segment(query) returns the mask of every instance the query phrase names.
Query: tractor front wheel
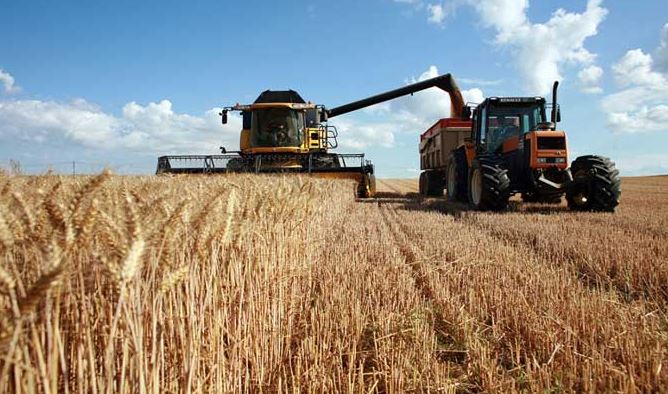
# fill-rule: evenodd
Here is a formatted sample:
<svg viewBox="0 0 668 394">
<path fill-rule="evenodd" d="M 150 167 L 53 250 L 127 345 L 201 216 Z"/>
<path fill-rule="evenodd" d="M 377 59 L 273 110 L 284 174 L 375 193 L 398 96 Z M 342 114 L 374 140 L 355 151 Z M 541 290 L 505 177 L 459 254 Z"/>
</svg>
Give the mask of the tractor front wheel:
<svg viewBox="0 0 668 394">
<path fill-rule="evenodd" d="M 571 165 L 571 172 L 574 179 L 567 189 L 566 196 L 569 208 L 576 211 L 586 211 L 613 212 L 619 203 L 621 192 L 619 173 L 614 164 L 609 158 L 598 156 L 589 155 L 577 158 Z"/>
<path fill-rule="evenodd" d="M 494 155 L 481 155 L 474 159 L 469 174 L 469 181 L 468 194 L 470 203 L 475 209 L 484 210 L 500 211 L 507 208 L 510 195 L 510 180 L 507 174 L 508 170 L 504 169 L 502 164 L 502 160 Z"/>
</svg>

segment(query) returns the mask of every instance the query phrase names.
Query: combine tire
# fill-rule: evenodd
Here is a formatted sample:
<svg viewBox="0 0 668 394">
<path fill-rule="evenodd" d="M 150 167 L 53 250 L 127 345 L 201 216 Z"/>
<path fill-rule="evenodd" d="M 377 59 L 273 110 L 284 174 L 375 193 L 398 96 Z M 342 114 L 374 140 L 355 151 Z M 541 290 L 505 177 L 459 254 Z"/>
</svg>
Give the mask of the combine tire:
<svg viewBox="0 0 668 394">
<path fill-rule="evenodd" d="M 469 184 L 468 191 L 469 201 L 474 208 L 481 210 L 501 211 L 507 208 L 510 195 L 510 180 L 507 174 L 508 170 L 503 168 L 501 159 L 493 155 L 481 155 L 474 159 L 469 174 Z"/>
<path fill-rule="evenodd" d="M 421 195 L 433 197 L 443 196 L 443 180 L 440 172 L 434 171 L 425 171 L 420 174 L 419 183 L 419 191 Z"/>
<path fill-rule="evenodd" d="M 573 177 L 573 181 L 567 189 L 566 198 L 570 209 L 577 211 L 614 212 L 615 208 L 619 203 L 621 193 L 620 184 L 619 171 L 615 168 L 615 164 L 609 158 L 598 156 L 589 155 L 577 158 L 571 165 L 571 172 Z"/>
<path fill-rule="evenodd" d="M 363 199 L 370 198 L 374 196 L 376 191 L 376 185 L 375 176 L 372 174 L 367 174 L 362 181 L 358 183 L 356 192 L 357 198 Z"/>
<path fill-rule="evenodd" d="M 461 150 L 455 150 L 450 156 L 448 162 L 449 162 L 447 170 L 447 196 L 450 201 L 459 201 L 464 202 L 468 201 L 467 174 L 468 171 L 465 153 Z"/>
</svg>

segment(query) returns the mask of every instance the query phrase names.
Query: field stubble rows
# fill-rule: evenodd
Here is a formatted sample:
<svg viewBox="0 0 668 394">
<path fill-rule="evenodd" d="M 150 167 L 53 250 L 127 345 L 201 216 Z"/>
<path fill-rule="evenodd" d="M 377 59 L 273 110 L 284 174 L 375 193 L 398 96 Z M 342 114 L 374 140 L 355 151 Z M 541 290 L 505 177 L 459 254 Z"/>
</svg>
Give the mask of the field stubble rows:
<svg viewBox="0 0 668 394">
<path fill-rule="evenodd" d="M 355 201 L 351 183 L 292 177 L 227 176 L 223 177 L 117 177 L 105 174 L 94 177 L 0 177 L 0 355 L 0 391 L 83 392 L 222 392 L 301 391 L 305 392 L 506 391 L 665 391 L 668 386 L 667 358 L 668 248 L 668 177 L 625 179 L 623 201 L 616 214 L 571 213 L 563 206 L 512 203 L 509 212 L 498 214 L 473 212 L 440 199 L 423 199 L 416 195 L 416 182 L 407 180 L 380 181 L 377 199 Z"/>
</svg>

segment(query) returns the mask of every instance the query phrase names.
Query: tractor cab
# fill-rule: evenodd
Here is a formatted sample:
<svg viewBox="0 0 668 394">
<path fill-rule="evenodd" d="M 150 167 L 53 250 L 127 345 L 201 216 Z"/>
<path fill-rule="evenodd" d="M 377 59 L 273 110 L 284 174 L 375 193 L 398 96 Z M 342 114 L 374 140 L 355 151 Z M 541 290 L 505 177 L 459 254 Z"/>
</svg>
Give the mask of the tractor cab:
<svg viewBox="0 0 668 394">
<path fill-rule="evenodd" d="M 545 99 L 540 97 L 532 98 L 499 98 L 495 97 L 487 99 L 475 109 L 473 116 L 473 124 L 475 125 L 474 138 L 481 153 L 501 153 L 504 148 L 504 142 L 518 138 L 538 129 L 540 124 L 544 128 L 545 120 Z"/>
</svg>

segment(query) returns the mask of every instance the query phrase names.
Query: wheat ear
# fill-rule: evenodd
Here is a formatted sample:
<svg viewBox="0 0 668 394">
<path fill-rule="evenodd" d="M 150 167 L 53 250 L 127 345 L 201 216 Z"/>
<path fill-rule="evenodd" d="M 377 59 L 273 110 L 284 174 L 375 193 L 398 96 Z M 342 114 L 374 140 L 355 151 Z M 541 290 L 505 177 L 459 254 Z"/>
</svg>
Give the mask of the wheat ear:
<svg viewBox="0 0 668 394">
<path fill-rule="evenodd" d="M 226 246 L 231 241 L 233 233 L 234 215 L 237 200 L 236 191 L 235 189 L 232 189 L 228 198 L 228 202 L 226 210 L 226 215 L 227 215 L 226 219 L 225 230 L 223 240 L 223 242 Z"/>
<path fill-rule="evenodd" d="M 125 195 L 125 199 L 128 213 L 127 228 L 131 238 L 131 243 L 126 256 L 121 266 L 120 274 L 122 283 L 126 283 L 134 279 L 141 267 L 141 260 L 144 249 L 145 243 L 142 236 L 141 230 L 132 201 L 131 202 L 130 194 L 126 192 Z"/>
</svg>

